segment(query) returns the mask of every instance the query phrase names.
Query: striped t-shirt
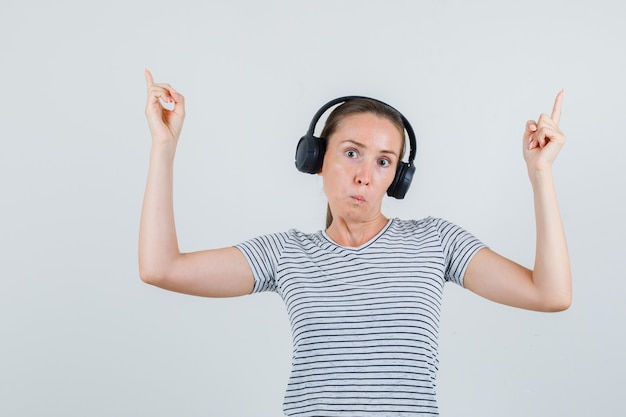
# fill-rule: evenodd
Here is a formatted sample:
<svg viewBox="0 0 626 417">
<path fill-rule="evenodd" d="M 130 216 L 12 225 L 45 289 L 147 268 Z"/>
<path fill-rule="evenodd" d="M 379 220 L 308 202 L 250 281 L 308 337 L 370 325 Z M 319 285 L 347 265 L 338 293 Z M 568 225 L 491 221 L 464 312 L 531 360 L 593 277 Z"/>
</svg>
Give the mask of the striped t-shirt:
<svg viewBox="0 0 626 417">
<path fill-rule="evenodd" d="M 308 235 L 296 230 L 259 237 L 237 245 L 251 264 L 255 280 L 254 292 L 276 291 L 285 303 L 291 325 L 293 341 L 292 369 L 283 405 L 286 416 L 410 416 L 438 414 L 435 391 L 440 313 L 444 282 L 451 281 L 463 286 L 464 272 L 472 256 L 484 245 L 468 232 L 445 220 L 430 217 L 419 221 L 393 219 L 370 241 L 360 247 L 343 247 L 333 242 L 323 231 Z"/>
</svg>

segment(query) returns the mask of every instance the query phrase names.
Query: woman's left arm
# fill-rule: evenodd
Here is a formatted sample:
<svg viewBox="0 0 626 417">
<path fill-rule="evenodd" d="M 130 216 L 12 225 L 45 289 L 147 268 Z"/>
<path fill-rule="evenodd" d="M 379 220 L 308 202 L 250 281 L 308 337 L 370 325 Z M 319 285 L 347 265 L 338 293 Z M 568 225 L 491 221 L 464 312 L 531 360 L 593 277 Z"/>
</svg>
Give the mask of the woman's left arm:
<svg viewBox="0 0 626 417">
<path fill-rule="evenodd" d="M 560 118 L 563 90 L 556 97 L 551 117 L 542 113 L 537 121 L 527 121 L 523 137 L 523 152 L 533 190 L 536 227 L 536 249 L 534 269 L 530 270 L 507 259 L 488 249 L 482 249 L 474 257 L 468 266 L 464 279 L 464 287 L 488 299 L 504 304 L 537 311 L 563 311 L 571 305 L 572 291 L 570 263 L 566 240 L 558 205 L 552 171 L 552 165 L 566 138 L 558 126 Z"/>
</svg>

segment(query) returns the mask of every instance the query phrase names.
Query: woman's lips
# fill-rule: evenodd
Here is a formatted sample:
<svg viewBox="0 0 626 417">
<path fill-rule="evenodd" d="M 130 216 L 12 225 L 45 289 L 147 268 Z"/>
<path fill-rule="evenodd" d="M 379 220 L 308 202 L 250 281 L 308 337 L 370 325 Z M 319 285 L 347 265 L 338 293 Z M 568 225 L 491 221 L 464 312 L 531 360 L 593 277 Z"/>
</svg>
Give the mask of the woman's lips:
<svg viewBox="0 0 626 417">
<path fill-rule="evenodd" d="M 352 201 L 358 204 L 364 203 L 366 201 L 364 197 L 360 195 L 355 195 L 351 196 Z"/>
</svg>

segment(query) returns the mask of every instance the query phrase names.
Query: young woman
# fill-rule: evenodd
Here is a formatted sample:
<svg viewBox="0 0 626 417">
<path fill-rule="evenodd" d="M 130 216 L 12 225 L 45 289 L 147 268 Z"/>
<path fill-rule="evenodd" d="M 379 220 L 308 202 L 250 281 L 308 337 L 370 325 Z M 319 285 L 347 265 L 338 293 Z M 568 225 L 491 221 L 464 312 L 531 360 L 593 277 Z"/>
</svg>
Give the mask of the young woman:
<svg viewBox="0 0 626 417">
<path fill-rule="evenodd" d="M 451 281 L 495 302 L 538 311 L 560 311 L 571 304 L 571 277 L 568 253 L 552 177 L 552 163 L 566 140 L 558 126 L 563 92 L 557 94 L 552 113 L 527 122 L 523 135 L 523 152 L 534 194 L 536 225 L 536 256 L 533 271 L 495 253 L 462 228 L 436 217 L 419 220 L 388 219 L 381 211 L 382 200 L 392 184 L 403 156 L 405 120 L 395 109 L 373 99 L 347 99 L 329 115 L 322 136 L 325 147 L 320 170 L 329 207 L 329 220 L 325 230 L 310 234 L 295 230 L 258 237 L 232 247 L 189 253 L 179 252 L 173 214 L 173 161 L 185 114 L 184 97 L 167 84 L 157 84 L 146 70 L 148 93 L 146 114 L 153 142 L 139 237 L 139 266 L 143 281 L 173 291 L 208 297 L 233 297 L 260 291 L 275 291 L 284 299 L 291 324 L 294 347 L 293 366 L 283 406 L 285 415 L 312 416 L 437 415 L 435 391 L 440 307 L 444 282 Z M 164 109 L 159 100 L 173 105 L 173 110 Z"/>
</svg>

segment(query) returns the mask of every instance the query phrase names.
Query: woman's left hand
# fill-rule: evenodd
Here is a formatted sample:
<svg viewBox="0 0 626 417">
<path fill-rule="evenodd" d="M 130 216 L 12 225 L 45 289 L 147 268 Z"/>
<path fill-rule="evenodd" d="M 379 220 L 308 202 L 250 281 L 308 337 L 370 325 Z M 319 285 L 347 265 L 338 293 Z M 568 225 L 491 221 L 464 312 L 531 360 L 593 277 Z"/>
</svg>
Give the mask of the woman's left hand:
<svg viewBox="0 0 626 417">
<path fill-rule="evenodd" d="M 527 122 L 523 137 L 523 153 L 529 172 L 534 172 L 547 170 L 551 169 L 554 160 L 565 142 L 565 137 L 562 131 L 558 128 L 561 114 L 561 105 L 563 98 L 564 92 L 562 89 L 556 96 L 551 116 L 544 114 L 540 115 L 538 121 L 530 120 Z"/>
<path fill-rule="evenodd" d="M 537 121 L 532 120 L 527 122 L 523 137 L 523 152 L 533 189 L 536 227 L 536 254 L 534 268 L 530 270 L 486 248 L 480 250 L 470 261 L 464 276 L 464 287 L 488 299 L 511 306 L 538 311 L 560 311 L 570 307 L 572 296 L 571 271 L 567 246 L 554 186 L 551 167 L 565 141 L 564 135 L 558 127 L 563 96 L 562 91 L 557 94 L 551 116 L 542 113 Z"/>
</svg>

